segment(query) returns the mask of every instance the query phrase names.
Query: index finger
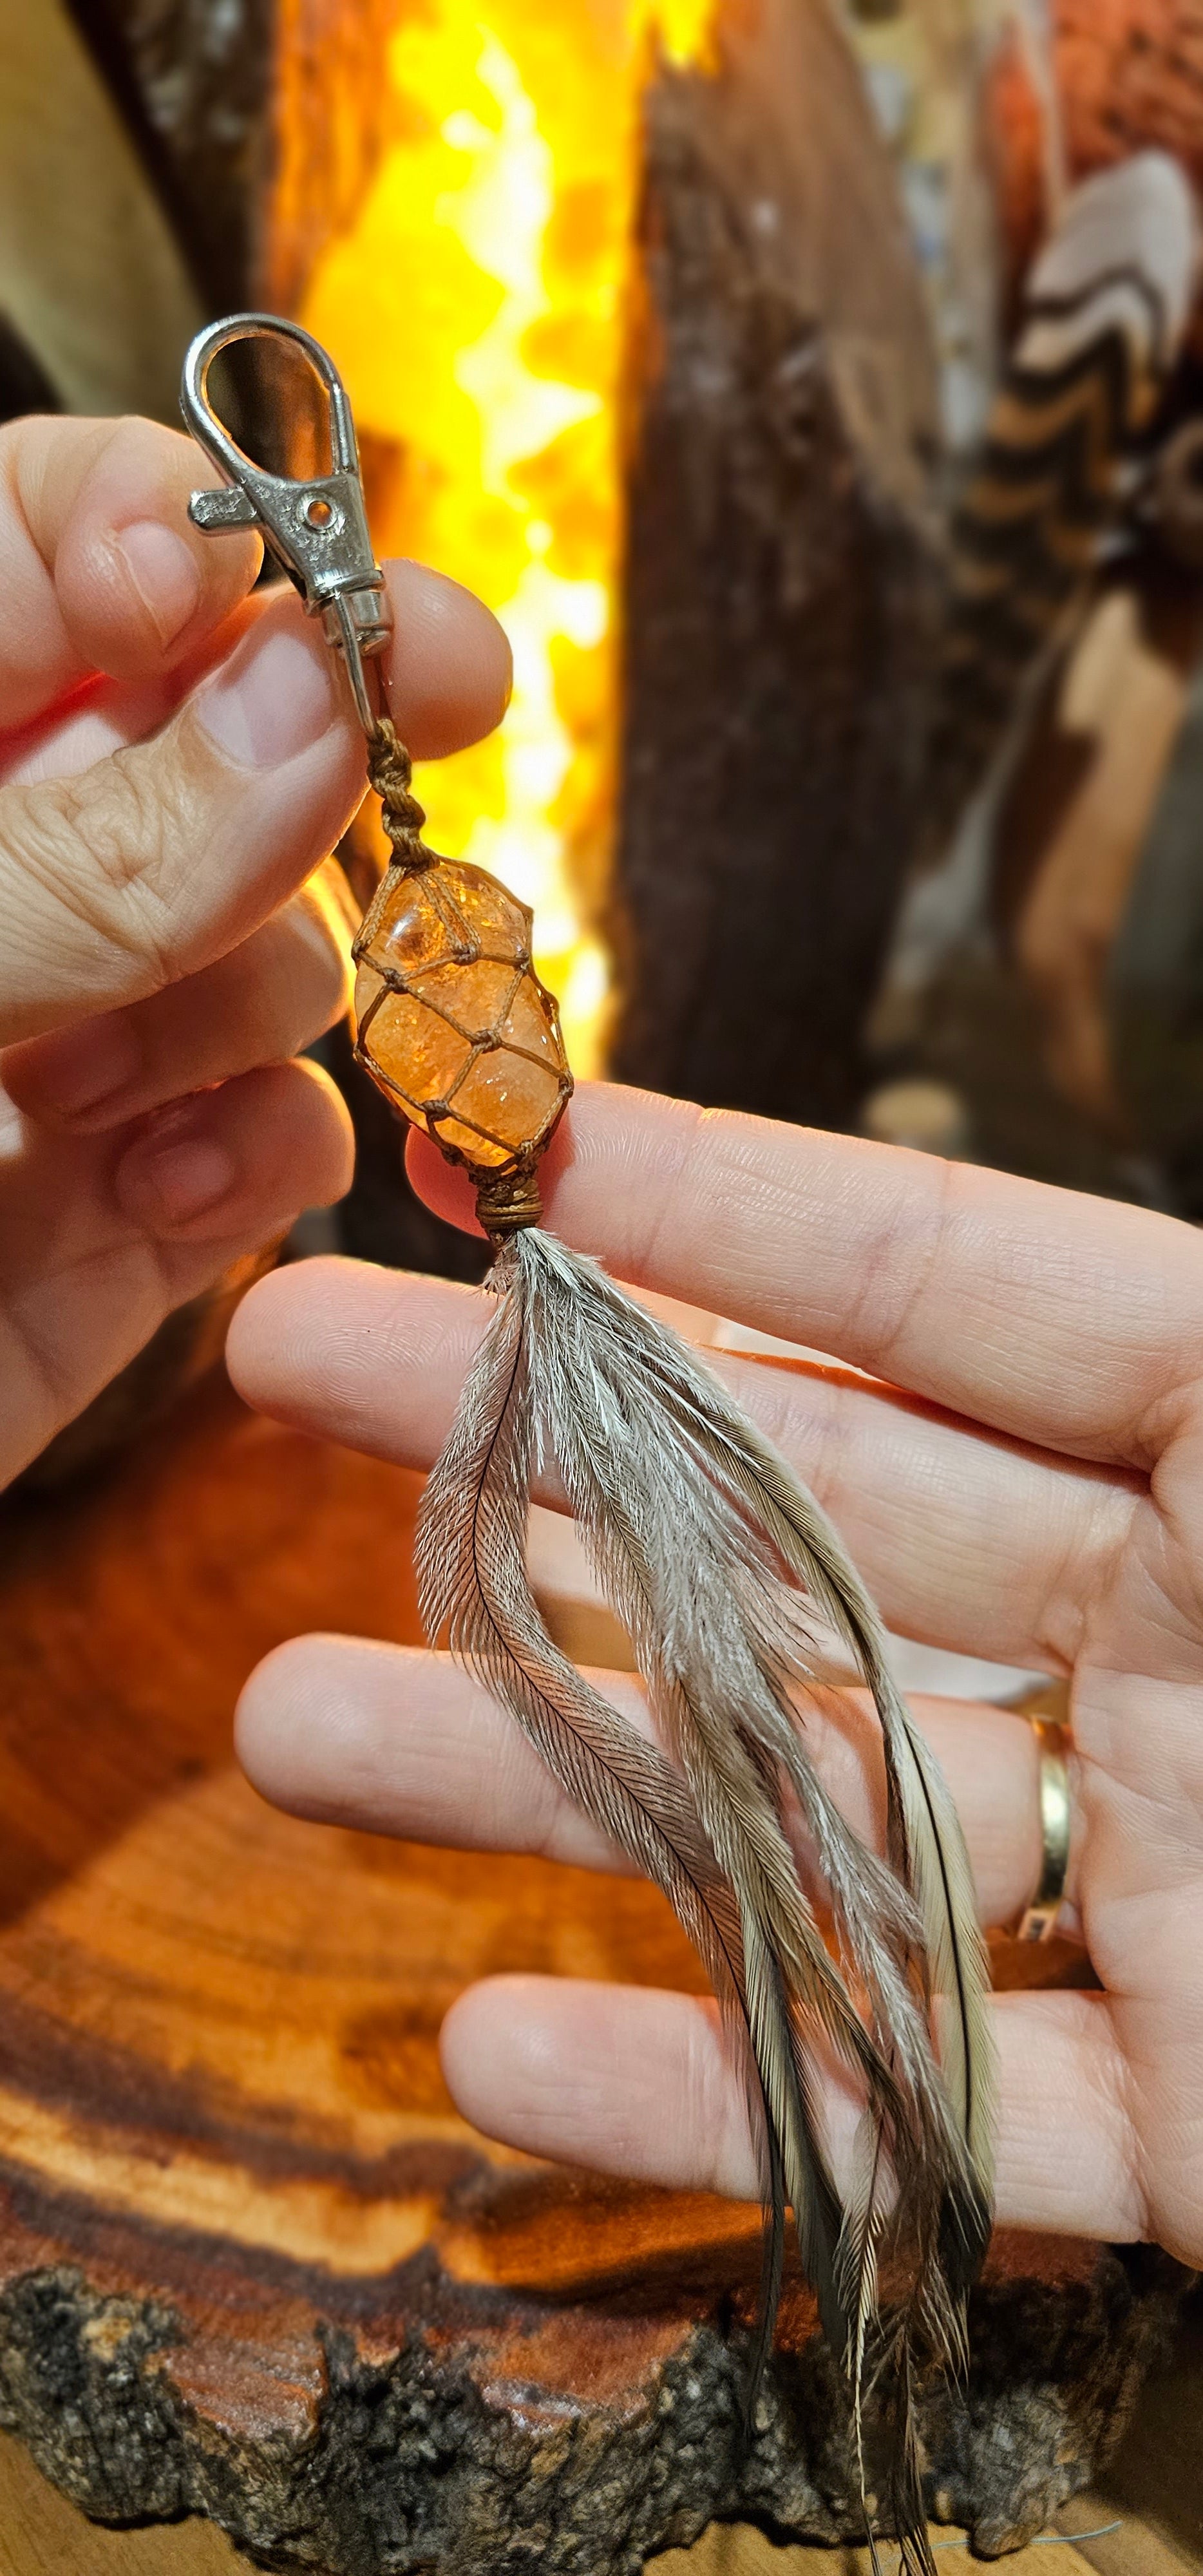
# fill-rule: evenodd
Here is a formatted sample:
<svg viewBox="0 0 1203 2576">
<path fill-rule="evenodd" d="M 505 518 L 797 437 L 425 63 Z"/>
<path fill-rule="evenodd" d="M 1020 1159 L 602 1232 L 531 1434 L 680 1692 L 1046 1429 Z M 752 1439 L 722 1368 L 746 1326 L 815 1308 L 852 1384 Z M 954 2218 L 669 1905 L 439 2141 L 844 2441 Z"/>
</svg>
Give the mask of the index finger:
<svg viewBox="0 0 1203 2576">
<path fill-rule="evenodd" d="M 862 1140 L 694 1106 L 615 1086 L 582 1085 L 542 1167 L 546 1223 L 574 1247 L 598 1256 L 619 1277 L 838 1358 L 1005 1433 L 1086 1458 L 1146 1468 L 1161 1451 L 1173 1422 L 1174 1400 L 1203 1371 L 1203 1247 L 1194 1228 L 1146 1210 Z M 462 1225 L 471 1223 L 471 1189 L 422 1136 L 410 1139 L 411 1175 L 427 1203 Z"/>
<path fill-rule="evenodd" d="M 287 901 L 333 847 L 364 794 L 365 744 L 326 641 L 290 590 L 281 589 L 248 618 L 237 651 L 218 662 L 158 735 L 96 761 L 84 774 L 0 788 L 0 1043 L 18 1043 L 145 999 L 230 953 Z M 433 758 L 481 737 L 501 718 L 508 684 L 510 649 L 491 614 L 458 585 L 415 564 L 397 561 L 383 567 L 397 620 L 385 668 L 388 704 L 416 756 Z"/>
<path fill-rule="evenodd" d="M 25 417 L 0 429 L 0 707 L 5 731 L 31 725 L 94 671 L 135 681 L 180 663 L 229 614 L 254 583 L 263 552 L 254 532 L 233 533 L 213 544 L 186 517 L 190 492 L 217 479 L 191 440 L 145 419 L 87 420 Z"/>
</svg>

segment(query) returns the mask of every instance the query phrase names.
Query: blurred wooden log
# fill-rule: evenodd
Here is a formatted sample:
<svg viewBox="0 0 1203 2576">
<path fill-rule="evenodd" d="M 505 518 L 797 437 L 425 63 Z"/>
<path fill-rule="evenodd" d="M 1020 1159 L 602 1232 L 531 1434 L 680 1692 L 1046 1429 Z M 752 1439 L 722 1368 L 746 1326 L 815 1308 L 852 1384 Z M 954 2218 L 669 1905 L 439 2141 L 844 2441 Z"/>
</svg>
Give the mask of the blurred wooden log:
<svg viewBox="0 0 1203 2576">
<path fill-rule="evenodd" d="M 210 315 L 247 302 L 261 205 L 270 166 L 270 101 L 274 0 L 227 0 L 219 11 L 203 0 L 67 0 L 67 6 L 120 112 L 191 271 L 202 309 Z"/>
<path fill-rule="evenodd" d="M 386 133 L 390 91 L 382 76 L 384 49 L 401 0 L 229 0 L 216 12 L 208 0 L 65 0 L 109 91 L 193 280 L 202 311 L 208 318 L 245 306 L 294 313 L 301 302 L 312 261 L 350 219 L 371 179 Z M 249 448 L 277 470 L 324 471 L 326 435 L 305 372 L 261 347 L 235 352 L 222 398 Z"/>
<path fill-rule="evenodd" d="M 295 312 L 313 259 L 355 212 L 385 138 L 389 91 L 381 76 L 384 46 L 401 9 L 395 0 L 226 0 L 219 10 L 208 0 L 68 0 L 69 9 L 109 85 L 191 266 L 202 302 L 212 314 L 250 303 Z"/>
<path fill-rule="evenodd" d="M 622 1001 L 614 1060 L 619 1075 L 713 1102 L 845 1124 L 860 1094 L 859 1026 L 875 985 L 916 822 L 927 682 L 940 593 L 928 480 L 938 441 L 934 369 L 920 284 L 860 71 L 826 0 L 733 0 L 719 11 L 715 72 L 662 69 L 647 95 L 639 286 L 632 347 L 623 781 L 617 874 Z"/>
<path fill-rule="evenodd" d="M 537 2554 L 551 2576 L 632 2576 L 652 2549 L 692 2539 L 715 2514 L 765 2515 L 788 2534 L 831 2540 L 854 2529 L 842 2408 L 808 2300 L 795 2284 L 755 2441 L 740 2437 L 741 2347 L 756 2275 L 756 2213 L 707 2199 L 611 2185 L 493 2148 L 458 2119 L 440 2083 L 435 2036 L 446 2004 L 468 1978 L 501 1966 L 697 1986 L 697 1969 L 665 1907 L 650 1889 L 526 1861 L 421 1851 L 285 1820 L 259 1804 L 231 1764 L 229 1714 L 242 1675 L 273 1642 L 311 1624 L 404 1637 L 416 1628 L 406 1546 L 416 1480 L 249 1419 L 210 1387 L 174 1431 L 104 1487 L 7 1516 L 0 1629 L 0 2413 L 65 2492 L 105 2520 L 204 2512 L 279 2567 L 320 2565 L 332 2576 L 521 2576 Z M 1171 2302 L 1163 2269 L 1096 2248 L 1002 2241 L 976 2311 L 969 2392 L 932 2402 L 926 2417 L 933 2501 L 994 2549 L 1041 2525 L 1116 2436 Z"/>
</svg>

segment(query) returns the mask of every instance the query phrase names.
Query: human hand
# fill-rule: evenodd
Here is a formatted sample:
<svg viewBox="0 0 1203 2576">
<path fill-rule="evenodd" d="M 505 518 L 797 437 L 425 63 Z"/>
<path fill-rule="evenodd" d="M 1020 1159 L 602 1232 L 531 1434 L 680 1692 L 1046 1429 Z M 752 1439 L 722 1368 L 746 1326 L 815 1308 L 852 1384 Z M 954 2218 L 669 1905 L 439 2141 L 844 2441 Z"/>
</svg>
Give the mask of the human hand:
<svg viewBox="0 0 1203 2576">
<path fill-rule="evenodd" d="M 599 1087 L 584 1088 L 542 1171 L 548 1225 L 624 1279 L 834 1355 L 845 1368 L 711 1354 L 721 1374 L 831 1513 L 891 1627 L 941 1646 L 1071 1676 L 1073 1821 L 1068 1897 L 1104 1991 L 1004 1994 L 993 2002 L 1000 2059 L 999 2220 L 1117 2240 L 1155 2239 L 1190 2265 L 1203 2256 L 1203 1559 L 1203 1243 L 1173 1220 L 923 1156 Z M 530 1850 L 603 1869 L 623 1866 L 564 1801 L 513 1724 L 443 1656 L 321 1636 L 279 1648 L 248 1682 L 238 1719 L 242 1761 L 263 1793 L 296 1813 L 464 1848 Z M 716 2009 L 695 1997 L 531 1977 L 490 1979 L 462 1996 L 443 2025 L 443 2064 L 458 2105 L 479 2127 L 517 2147 L 639 2178 L 754 2197 L 758 2188 L 741 2083 L 726 2057 Z M 480 1292 L 325 1260 L 296 1266 L 252 1290 L 230 1333 L 231 1369 L 250 1402 L 307 1430 L 424 1468 L 442 1445 L 467 1362 L 488 1320 Z M 915 1713 L 942 1760 L 965 1825 L 984 1921 L 1004 1925 L 1032 1898 L 1041 1870 L 1037 1743 L 1024 1719 L 991 1707 L 918 1700 Z M 875 1730 L 854 1694 L 823 1692 L 807 1741 L 855 1827 L 884 1847 L 883 1787 Z M 467 1224 L 471 1194 L 424 1140 L 411 1140 L 411 1170 L 429 1203 Z M 593 1676 L 639 1722 L 639 1693 L 616 1675 Z"/>
<path fill-rule="evenodd" d="M 191 441 L 146 422 L 24 419 L 0 431 L 0 1450 L 2 1485 L 143 1346 L 163 1317 L 286 1227 L 302 1208 L 339 1197 L 349 1182 L 349 1125 L 335 1089 L 314 1066 L 291 1060 L 347 1008 L 349 928 L 334 868 L 317 875 L 364 789 L 364 749 L 322 634 L 290 592 L 247 598 L 261 559 L 257 537 L 206 538 L 187 521 L 187 495 L 206 474 Z M 493 618 L 461 588 L 410 563 L 387 567 L 397 617 L 389 684 L 399 724 L 416 753 L 435 757 L 477 738 L 501 717 L 509 682 L 508 645 Z"/>
</svg>

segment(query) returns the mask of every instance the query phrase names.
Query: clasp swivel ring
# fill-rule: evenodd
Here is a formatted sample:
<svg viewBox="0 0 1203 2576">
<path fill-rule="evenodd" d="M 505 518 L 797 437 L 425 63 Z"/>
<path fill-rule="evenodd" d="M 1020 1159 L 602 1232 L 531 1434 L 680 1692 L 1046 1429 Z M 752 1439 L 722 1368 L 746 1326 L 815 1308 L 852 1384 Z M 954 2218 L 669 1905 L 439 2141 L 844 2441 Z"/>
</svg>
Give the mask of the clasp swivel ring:
<svg viewBox="0 0 1203 2576">
<path fill-rule="evenodd" d="M 379 738 L 381 711 L 369 689 L 366 661 L 386 649 L 393 629 L 392 610 L 368 530 L 352 414 L 343 381 L 319 343 L 297 324 L 268 314 L 244 313 L 202 330 L 191 344 L 184 363 L 180 401 L 185 424 L 233 488 L 194 492 L 188 514 L 196 526 L 213 533 L 258 526 L 268 547 L 298 589 L 308 614 L 321 615 L 326 639 L 343 656 L 359 721 L 370 743 Z M 307 482 L 261 470 L 243 453 L 214 411 L 208 396 L 208 374 L 215 357 L 233 343 L 252 338 L 285 340 L 298 348 L 327 393 L 333 472 Z"/>
</svg>

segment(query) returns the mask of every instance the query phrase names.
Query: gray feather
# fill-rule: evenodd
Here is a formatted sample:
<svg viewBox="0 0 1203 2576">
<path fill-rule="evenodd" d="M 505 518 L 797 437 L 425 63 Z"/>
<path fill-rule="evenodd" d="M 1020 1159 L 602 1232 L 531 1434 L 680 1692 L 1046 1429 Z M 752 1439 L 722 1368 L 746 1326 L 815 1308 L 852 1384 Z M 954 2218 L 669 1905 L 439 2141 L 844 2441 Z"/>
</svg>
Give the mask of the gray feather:
<svg viewBox="0 0 1203 2576">
<path fill-rule="evenodd" d="M 520 1721 L 565 1789 L 664 1889 L 700 1952 L 735 2030 L 762 2139 L 771 2208 L 787 2194 L 826 2328 L 850 2369 L 859 2444 L 861 2388 L 887 2374 L 897 2429 L 895 2473 L 903 2522 L 916 2509 L 910 2376 L 920 2354 L 960 2364 L 965 2296 L 989 2229 L 991 2085 L 983 1952 L 964 1840 L 942 1777 L 892 1682 L 881 1624 L 831 1525 L 782 1460 L 685 1345 L 585 1260 L 531 1229 L 508 1243 L 492 1276 L 502 1302 L 428 1492 L 419 1541 L 424 1614 L 432 1636 L 448 1621 L 452 1640 Z M 524 1542 L 535 1431 L 554 1460 L 604 1590 L 629 1631 L 664 1751 L 649 1747 L 554 1648 L 528 1588 Z M 874 1697 L 886 1753 L 889 1861 L 865 1851 L 822 1786 L 808 1755 L 791 1689 L 822 1670 L 819 1622 L 840 1636 Z M 846 2208 L 839 2206 L 813 2113 L 815 2051 L 833 2047 L 853 2071 L 866 2107 Z M 832 1956 L 806 1897 L 782 1822 L 787 1789 L 797 1800 L 829 1891 L 838 1956 Z M 886 2224 L 910 2283 L 889 2345 L 877 2329 L 877 2253 Z M 922 2567 L 925 2541 L 907 2526 L 911 2564 Z M 766 2274 L 772 2296 L 778 2258 L 771 2235 Z"/>
<path fill-rule="evenodd" d="M 828 2332 L 838 2338 L 842 2326 L 835 2272 L 840 2206 L 801 2096 L 796 2066 L 765 2047 L 763 2010 L 753 2040 L 740 1904 L 714 1857 L 684 1779 L 655 1747 L 647 1746 L 555 1647 L 530 1590 L 524 1555 L 533 1432 L 524 1309 L 511 1264 L 502 1264 L 499 1310 L 466 1381 L 452 1432 L 427 1486 L 416 1542 L 422 1616 L 432 1642 L 446 1628 L 451 1645 L 514 1715 L 567 1795 L 661 1887 L 703 1960 L 735 2042 L 763 2161 L 769 2220 L 765 2293 L 774 2306 L 779 2291 L 787 2168 Z"/>
</svg>

